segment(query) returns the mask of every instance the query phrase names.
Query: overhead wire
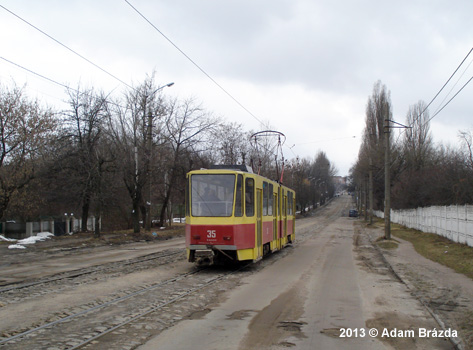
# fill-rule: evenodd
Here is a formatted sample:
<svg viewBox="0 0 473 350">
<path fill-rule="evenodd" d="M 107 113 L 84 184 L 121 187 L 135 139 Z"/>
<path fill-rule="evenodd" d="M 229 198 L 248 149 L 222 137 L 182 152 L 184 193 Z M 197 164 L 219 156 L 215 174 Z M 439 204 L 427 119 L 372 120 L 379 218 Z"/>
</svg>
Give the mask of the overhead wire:
<svg viewBox="0 0 473 350">
<path fill-rule="evenodd" d="M 83 92 L 78 89 L 74 88 L 71 87 L 65 84 L 59 82 L 46 76 L 36 72 L 19 64 L 0 56 L 0 59 L 30 73 L 48 81 L 52 83 L 62 87 L 69 91 L 73 91 L 79 94 L 80 95 L 90 96 L 91 95 L 87 92 Z M 121 108 L 126 109 L 127 108 L 115 102 L 108 100 L 107 103 L 110 104 L 117 106 Z"/>
<path fill-rule="evenodd" d="M 444 89 L 455 75 L 473 51 L 473 46 L 451 75 L 436 94 L 428 104 L 422 111 L 419 115 L 419 118 L 426 112 L 430 105 L 431 105 Z M 455 94 L 451 99 L 442 106 L 443 101 L 444 102 L 446 98 L 443 100 L 432 117 L 431 117 L 423 123 L 423 126 L 427 125 L 430 121 L 440 113 L 473 79 L 473 75 Z M 414 125 L 414 122 L 412 121 L 409 126 L 400 132 L 398 136 L 398 140 L 406 130 Z M 458 80 L 447 96 L 449 95 L 458 82 Z M 472 60 L 466 69 L 472 64 Z M 467 72 L 465 71 L 459 79 Z"/>
<path fill-rule="evenodd" d="M 141 12 L 127 0 L 124 1 L 147 22 L 185 57 L 207 77 L 229 97 L 251 116 L 261 124 L 265 124 L 253 113 L 220 84 L 188 55 L 181 49 L 168 37 L 161 31 Z M 103 72 L 133 90 L 134 88 L 116 76 L 84 56 L 75 50 L 69 47 L 63 43 L 30 22 L 15 13 L 4 6 L 0 4 L 0 7 L 23 22 L 66 49 Z M 48 77 L 42 77 L 48 80 L 50 80 Z M 42 75 L 34 73 L 39 76 Z"/>
<path fill-rule="evenodd" d="M 220 89 L 229 97 L 251 116 L 256 120 L 262 125 L 265 124 L 255 115 L 239 101 L 227 90 L 220 84 L 208 73 L 188 55 L 180 48 L 167 36 L 155 25 L 141 12 L 127 0 L 123 0 L 141 17 L 153 28 L 167 41 L 185 57 L 189 61 L 208 78 Z"/>
<path fill-rule="evenodd" d="M 473 48 L 471 48 L 467 55 L 465 57 L 455 70 L 444 84 L 442 87 L 432 99 L 429 103 L 424 109 L 419 116 L 420 117 L 429 107 L 439 95 L 450 81 L 460 68 L 471 53 L 473 50 Z"/>
<path fill-rule="evenodd" d="M 473 58 L 460 76 L 457 80 L 453 85 L 449 91 L 443 99 L 439 104 L 437 108 L 434 113 L 435 114 L 441 107 L 447 99 L 448 99 L 452 92 L 466 73 L 470 67 L 473 63 Z"/>
<path fill-rule="evenodd" d="M 425 113 L 428 108 L 434 101 L 439 95 L 454 76 L 465 62 L 472 51 L 473 53 L 473 48 L 472 48 L 458 66 L 448 79 L 439 91 L 430 102 L 419 115 L 419 118 Z M 423 126 L 427 125 L 430 121 L 438 115 L 461 91 L 473 80 L 473 75 L 443 106 L 441 106 L 443 102 L 444 102 L 446 98 L 442 101 L 439 107 L 432 117 L 431 117 L 423 123 Z M 409 126 L 405 126 L 399 134 L 396 143 L 405 131 L 412 128 L 413 122 Z M 473 60 L 467 67 L 459 79 L 461 79 L 466 72 L 466 71 L 470 66 L 473 62 Z M 458 80 L 447 95 L 447 97 L 458 83 Z M 391 169 L 394 165 L 394 162 L 390 165 Z"/>
<path fill-rule="evenodd" d="M 31 23 L 18 15 L 4 6 L 0 4 L 0 7 L 31 27 L 55 42 L 61 46 L 74 54 L 87 62 L 106 74 L 118 81 L 124 85 L 134 90 L 136 89 L 131 86 L 113 74 L 109 72 L 92 61 L 71 48 L 61 42 Z"/>
<path fill-rule="evenodd" d="M 448 102 L 444 105 L 430 118 L 426 121 L 426 123 L 430 122 L 433 118 L 437 116 L 450 102 L 473 80 L 473 75 L 457 92 Z"/>
<path fill-rule="evenodd" d="M 340 140 L 347 139 L 356 138 L 356 136 L 347 136 L 345 137 L 335 138 L 322 140 L 314 141 L 299 143 L 296 145 L 304 145 L 317 143 L 328 142 Z"/>
<path fill-rule="evenodd" d="M 24 70 L 41 78 L 67 89 L 73 89 L 68 86 L 45 76 L 34 71 L 23 66 L 5 58 L 0 56 L 0 59 L 5 61 L 15 66 Z"/>
</svg>

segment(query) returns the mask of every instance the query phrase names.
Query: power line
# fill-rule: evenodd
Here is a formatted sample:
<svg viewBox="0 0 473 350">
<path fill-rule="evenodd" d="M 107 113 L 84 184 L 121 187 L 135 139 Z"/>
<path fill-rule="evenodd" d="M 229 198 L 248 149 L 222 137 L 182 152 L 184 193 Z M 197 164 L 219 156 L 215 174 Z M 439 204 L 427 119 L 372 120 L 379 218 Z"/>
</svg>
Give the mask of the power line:
<svg viewBox="0 0 473 350">
<path fill-rule="evenodd" d="M 61 42 L 45 32 L 26 20 L 21 17 L 8 9 L 4 6 L 0 4 L 0 7 L 31 27 L 63 47 L 76 55 L 87 62 L 108 75 L 126 86 L 134 90 L 136 90 L 134 88 L 125 82 L 103 68 L 99 66 L 76 51 L 70 48 Z"/>
<path fill-rule="evenodd" d="M 90 94 L 89 93 L 80 91 L 79 89 L 73 88 L 69 86 L 52 79 L 34 71 L 14 62 L 5 58 L 0 56 L 0 59 L 5 61 L 17 67 L 37 76 L 50 82 L 59 86 L 63 87 L 68 90 L 76 92 L 80 95 L 90 96 Z M 117 106 L 121 108 L 125 109 L 127 108 L 115 102 L 108 100 L 107 99 L 107 103 L 110 104 Z"/>
<path fill-rule="evenodd" d="M 473 60 L 470 61 L 470 62 L 463 72 L 457 80 L 453 85 L 452 87 L 443 99 L 435 111 L 434 114 L 438 113 L 437 112 L 448 98 L 449 98 L 452 92 L 456 87 L 467 71 L 473 63 Z"/>
<path fill-rule="evenodd" d="M 330 139 L 326 139 L 322 140 L 314 141 L 299 143 L 297 144 L 298 146 L 303 145 L 318 143 L 328 142 L 335 141 L 339 140 L 348 139 L 356 138 L 356 136 L 345 136 L 347 137 L 334 138 Z"/>
<path fill-rule="evenodd" d="M 473 50 L 473 48 L 471 48 L 467 55 L 465 57 L 462 61 L 449 78 L 442 87 L 437 93 L 434 97 L 424 109 L 419 116 L 420 117 L 428 108 L 434 101 L 439 95 L 450 81 L 457 72 L 471 53 Z"/>
<path fill-rule="evenodd" d="M 188 60 L 208 78 L 228 96 L 235 102 L 250 115 L 261 124 L 264 125 L 264 123 L 258 118 L 249 110 L 232 95 L 222 86 L 191 58 L 181 49 L 169 38 L 160 30 L 143 14 L 127 0 L 124 0 L 130 7 L 150 25 L 162 36 L 175 48 Z"/>
<path fill-rule="evenodd" d="M 429 122 L 443 110 L 458 94 L 473 80 L 473 75 L 460 89 L 447 103 L 443 106 L 430 118 L 425 122 L 427 123 Z"/>
<path fill-rule="evenodd" d="M 31 70 L 27 68 L 9 60 L 5 58 L 0 56 L 0 60 L 1 59 L 15 66 L 24 70 L 41 78 L 60 86 L 65 88 L 75 90 L 68 86 L 38 73 Z"/>
<path fill-rule="evenodd" d="M 454 76 L 467 59 L 473 51 L 473 47 L 470 50 L 455 70 L 441 88 L 434 97 L 419 115 L 419 118 L 425 113 L 428 108 L 434 101 L 439 95 Z M 433 116 L 423 123 L 423 126 L 427 125 L 430 121 L 440 113 L 473 79 L 473 75 L 457 92 L 452 98 L 435 112 Z M 402 135 L 407 129 L 403 129 L 398 136 L 398 140 Z M 412 127 L 414 123 L 414 120 L 410 126 L 408 127 Z M 465 72 L 461 75 L 465 74 Z"/>
</svg>

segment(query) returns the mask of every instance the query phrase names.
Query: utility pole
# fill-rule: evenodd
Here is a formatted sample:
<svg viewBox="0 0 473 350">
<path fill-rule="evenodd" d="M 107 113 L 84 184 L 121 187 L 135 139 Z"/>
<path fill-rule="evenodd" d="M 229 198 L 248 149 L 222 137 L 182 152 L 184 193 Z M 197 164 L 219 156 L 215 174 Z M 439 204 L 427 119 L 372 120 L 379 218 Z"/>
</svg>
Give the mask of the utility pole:
<svg viewBox="0 0 473 350">
<path fill-rule="evenodd" d="M 152 129 L 153 115 L 151 109 L 148 113 L 147 139 L 147 166 L 146 172 L 148 176 L 148 200 L 146 204 L 146 215 L 145 230 L 150 232 L 151 228 L 151 208 L 152 186 L 152 174 L 151 170 L 152 156 Z M 162 89 L 166 87 L 170 87 L 174 85 L 173 81 L 172 83 L 167 84 L 159 87 L 150 94 L 144 96 L 144 100 L 143 107 L 144 116 L 146 119 L 146 111 L 147 99 L 153 97 L 155 93 Z"/>
<path fill-rule="evenodd" d="M 385 119 L 384 131 L 385 135 L 385 142 L 386 140 L 385 147 L 385 200 L 384 211 L 385 233 L 385 239 L 390 241 L 391 237 L 391 229 L 390 210 L 391 206 L 390 183 L 390 119 Z"/>
<path fill-rule="evenodd" d="M 364 190 L 363 191 L 364 213 L 364 220 L 367 221 L 368 221 L 368 190 L 369 186 L 368 181 L 365 174 L 364 178 L 363 185 Z"/>
<path fill-rule="evenodd" d="M 371 151 L 370 149 L 369 160 L 369 225 L 373 225 L 373 168 Z"/>
<path fill-rule="evenodd" d="M 385 119 L 384 130 L 386 143 L 385 144 L 385 205 L 384 210 L 385 232 L 385 239 L 390 241 L 391 237 L 391 220 L 390 216 L 391 206 L 391 194 L 390 189 L 391 185 L 390 172 L 390 165 L 391 161 L 390 157 L 391 151 L 390 133 L 391 133 L 390 129 L 397 128 L 412 128 L 389 119 Z M 391 122 L 396 125 L 391 126 Z"/>
<path fill-rule="evenodd" d="M 134 189 L 135 187 L 133 206 L 133 223 L 134 233 L 139 233 L 140 231 L 139 216 L 138 193 L 139 170 L 138 165 L 138 150 L 137 141 L 136 128 L 136 124 L 135 122 L 134 129 L 134 149 L 135 171 L 135 178 Z"/>
<path fill-rule="evenodd" d="M 148 167 L 147 171 L 148 173 L 148 194 L 149 196 L 146 207 L 147 211 L 145 227 L 146 232 L 151 230 L 151 205 L 152 183 L 151 161 L 152 157 L 152 126 L 153 116 L 150 110 L 148 113 L 148 125 L 147 134 L 148 141 L 147 139 Z"/>
</svg>

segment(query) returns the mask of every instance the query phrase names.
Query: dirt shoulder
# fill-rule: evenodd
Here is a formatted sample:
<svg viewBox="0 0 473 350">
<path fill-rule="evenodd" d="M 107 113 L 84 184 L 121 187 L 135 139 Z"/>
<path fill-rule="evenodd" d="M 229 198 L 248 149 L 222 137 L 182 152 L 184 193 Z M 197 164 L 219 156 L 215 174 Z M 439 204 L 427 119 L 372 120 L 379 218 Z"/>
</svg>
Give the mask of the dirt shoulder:
<svg viewBox="0 0 473 350">
<path fill-rule="evenodd" d="M 147 232 L 133 233 L 132 230 L 116 232 L 110 232 L 102 233 L 100 237 L 96 238 L 93 233 L 89 232 L 81 233 L 76 233 L 72 235 L 52 236 L 49 238 L 30 245 L 25 245 L 26 249 L 8 249 L 9 246 L 18 243 L 14 242 L 0 241 L 0 254 L 3 258 L 8 256 L 23 255 L 26 253 L 51 253 L 59 249 L 66 250 L 75 250 L 115 246 L 139 242 L 159 242 L 178 237 L 184 237 L 184 226 L 180 225 L 164 229 L 156 229 L 151 232 Z"/>
<path fill-rule="evenodd" d="M 439 327 L 457 330 L 460 339 L 453 339 L 459 343 L 458 348 L 473 349 L 473 280 L 443 265 L 425 258 L 416 252 L 411 243 L 394 236 L 397 244 L 392 245 L 389 249 L 382 248 L 378 245 L 379 250 L 395 273 L 411 292 L 437 320 Z M 361 222 L 359 226 L 362 231 L 369 236 L 373 243 L 379 238 L 385 236 L 382 228 L 366 228 Z"/>
<path fill-rule="evenodd" d="M 26 249 L 8 249 L 9 245 L 14 242 L 0 242 L 0 255 L 2 259 L 0 263 L 0 286 L 43 277 L 88 266 L 114 261 L 122 260 L 126 257 L 132 258 L 141 255 L 145 255 L 176 244 L 184 246 L 184 229 L 176 227 L 175 229 L 161 230 L 155 235 L 148 233 L 133 234 L 129 232 L 103 234 L 100 238 L 96 238 L 90 233 L 82 233 L 71 235 L 55 237 L 29 245 L 25 245 Z"/>
</svg>

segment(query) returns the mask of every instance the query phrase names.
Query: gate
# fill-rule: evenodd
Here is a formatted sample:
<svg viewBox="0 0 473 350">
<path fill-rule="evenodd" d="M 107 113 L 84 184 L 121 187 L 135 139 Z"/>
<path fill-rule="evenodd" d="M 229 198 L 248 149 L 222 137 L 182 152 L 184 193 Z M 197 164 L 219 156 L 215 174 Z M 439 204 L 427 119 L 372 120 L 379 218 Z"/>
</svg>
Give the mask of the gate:
<svg viewBox="0 0 473 350">
<path fill-rule="evenodd" d="M 56 222 L 55 220 L 54 225 L 54 235 L 56 236 L 60 236 L 65 234 L 66 232 L 66 222 Z"/>
</svg>

